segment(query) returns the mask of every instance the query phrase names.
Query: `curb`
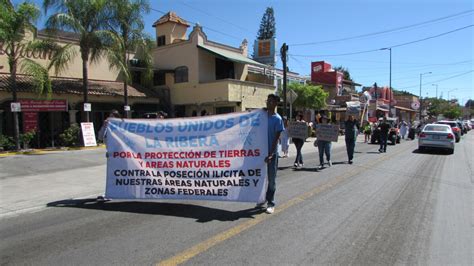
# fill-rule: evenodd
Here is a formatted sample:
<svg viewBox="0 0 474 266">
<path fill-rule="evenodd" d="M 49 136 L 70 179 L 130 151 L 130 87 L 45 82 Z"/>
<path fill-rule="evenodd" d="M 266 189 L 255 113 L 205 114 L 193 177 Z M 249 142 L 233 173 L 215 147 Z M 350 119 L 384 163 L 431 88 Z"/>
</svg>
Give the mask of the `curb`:
<svg viewBox="0 0 474 266">
<path fill-rule="evenodd" d="M 7 157 L 19 155 L 36 155 L 53 153 L 58 152 L 72 151 L 85 150 L 92 150 L 100 148 L 105 148 L 105 144 L 100 144 L 100 145 L 93 147 L 67 147 L 55 149 L 50 148 L 42 149 L 34 149 L 22 151 L 2 152 L 0 152 L 0 157 Z"/>
</svg>

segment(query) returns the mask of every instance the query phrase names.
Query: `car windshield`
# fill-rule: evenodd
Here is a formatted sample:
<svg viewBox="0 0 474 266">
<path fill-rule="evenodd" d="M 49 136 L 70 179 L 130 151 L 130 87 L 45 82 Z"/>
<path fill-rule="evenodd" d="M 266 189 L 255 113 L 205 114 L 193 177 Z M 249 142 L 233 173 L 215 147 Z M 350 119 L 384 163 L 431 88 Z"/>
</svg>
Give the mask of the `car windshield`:
<svg viewBox="0 0 474 266">
<path fill-rule="evenodd" d="M 455 122 L 438 122 L 439 124 L 443 124 L 448 125 L 452 127 L 457 127 L 457 123 Z"/>
<path fill-rule="evenodd" d="M 448 127 L 439 125 L 438 126 L 434 125 L 427 125 L 424 130 L 425 131 L 432 131 L 445 132 L 449 132 Z"/>
</svg>

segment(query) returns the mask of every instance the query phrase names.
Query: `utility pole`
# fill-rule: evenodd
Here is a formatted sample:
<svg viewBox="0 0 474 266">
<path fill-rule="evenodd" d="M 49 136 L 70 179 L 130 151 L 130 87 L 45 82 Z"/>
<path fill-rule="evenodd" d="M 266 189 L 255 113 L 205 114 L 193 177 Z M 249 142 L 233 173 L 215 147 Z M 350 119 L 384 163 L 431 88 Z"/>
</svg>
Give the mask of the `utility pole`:
<svg viewBox="0 0 474 266">
<path fill-rule="evenodd" d="M 283 111 L 283 115 L 286 116 L 287 116 L 287 100 L 286 95 L 287 97 L 287 57 L 288 45 L 285 43 L 284 42 L 280 50 L 280 51 L 283 67 L 283 107 L 284 105 Z"/>
</svg>

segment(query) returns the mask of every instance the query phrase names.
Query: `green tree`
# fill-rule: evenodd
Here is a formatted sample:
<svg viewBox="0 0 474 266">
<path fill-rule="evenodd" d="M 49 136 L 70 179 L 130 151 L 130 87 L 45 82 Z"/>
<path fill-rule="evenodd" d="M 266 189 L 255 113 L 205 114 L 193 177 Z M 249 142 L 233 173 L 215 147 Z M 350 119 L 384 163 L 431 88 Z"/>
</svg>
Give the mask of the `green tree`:
<svg viewBox="0 0 474 266">
<path fill-rule="evenodd" d="M 288 88 L 294 90 L 298 96 L 295 101 L 294 104 L 295 107 L 305 109 L 314 109 L 318 110 L 324 108 L 326 105 L 326 100 L 329 94 L 322 89 L 322 86 L 306 85 L 301 84 L 297 83 L 290 83 Z"/>
<path fill-rule="evenodd" d="M 108 55 L 110 65 L 121 72 L 124 78 L 124 105 L 128 105 L 128 85 L 131 81 L 131 75 L 128 62 L 131 51 L 136 51 L 140 48 L 143 63 L 144 61 L 146 68 L 145 77 L 149 79 L 153 74 L 151 67 L 151 53 L 148 45 L 149 39 L 147 35 L 143 33 L 144 26 L 143 17 L 143 13 L 149 13 L 150 7 L 147 0 L 112 0 L 112 20 L 110 25 L 110 29 L 116 37 L 116 41 L 112 42 L 111 52 Z M 126 116 L 129 117 L 129 112 L 126 112 Z"/>
<path fill-rule="evenodd" d="M 5 53 L 7 55 L 10 73 L 10 77 L 12 86 L 12 98 L 13 102 L 17 102 L 17 76 L 19 67 L 24 74 L 30 75 L 39 95 L 45 94 L 49 95 L 51 92 L 51 83 L 48 73 L 48 69 L 44 67 L 32 60 L 22 57 L 18 47 L 23 47 L 27 51 L 44 51 L 53 47 L 51 43 L 25 39 L 25 33 L 29 32 L 36 33 L 36 28 L 34 25 L 41 13 L 38 7 L 30 3 L 24 2 L 15 7 L 9 0 L 0 0 L 0 41 L 4 43 Z M 13 111 L 14 131 L 14 138 L 16 150 L 20 150 L 20 139 L 18 113 Z"/>
<path fill-rule="evenodd" d="M 257 39 L 261 40 L 270 39 L 276 37 L 276 27 L 274 15 L 274 11 L 272 7 L 267 7 L 266 11 L 262 18 L 260 25 L 259 31 L 258 32 Z"/>
<path fill-rule="evenodd" d="M 462 111 L 459 105 L 448 105 L 443 111 L 443 115 L 447 118 L 451 119 L 455 119 L 461 117 Z"/>
<path fill-rule="evenodd" d="M 352 79 L 348 68 L 344 68 L 343 66 L 339 66 L 334 68 L 335 71 L 342 72 L 344 76 L 345 81 L 346 80 L 348 80 L 352 81 Z"/>
<path fill-rule="evenodd" d="M 71 31 L 79 34 L 79 41 L 80 53 L 82 61 L 83 85 L 83 91 L 84 103 L 88 103 L 88 74 L 89 62 L 97 62 L 106 52 L 110 48 L 113 38 L 107 28 L 110 24 L 112 16 L 110 0 L 76 0 L 72 1 L 56 0 L 44 0 L 43 6 L 46 12 L 49 8 L 55 8 L 57 12 L 48 18 L 45 26 L 50 30 L 60 30 Z M 90 122 L 89 113 L 85 111 L 84 120 Z"/>
</svg>

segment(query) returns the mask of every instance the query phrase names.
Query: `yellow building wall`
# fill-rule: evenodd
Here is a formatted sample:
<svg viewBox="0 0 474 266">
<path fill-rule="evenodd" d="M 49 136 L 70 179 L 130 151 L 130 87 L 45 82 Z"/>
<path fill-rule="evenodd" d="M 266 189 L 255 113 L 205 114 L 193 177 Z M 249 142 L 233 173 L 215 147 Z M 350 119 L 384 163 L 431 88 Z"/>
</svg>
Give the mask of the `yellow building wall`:
<svg viewBox="0 0 474 266">
<path fill-rule="evenodd" d="M 110 81 L 120 81 L 121 79 L 118 71 L 110 68 L 106 57 L 103 57 L 95 63 L 89 62 L 88 75 L 89 79 L 105 80 Z M 78 45 L 74 45 L 73 48 L 76 52 L 76 56 L 69 62 L 65 71 L 58 73 L 57 76 L 69 78 L 82 78 L 83 75 L 82 70 L 82 60 L 80 54 L 80 49 Z M 26 53 L 24 49 L 23 50 L 24 56 L 40 64 L 46 68 L 50 62 L 49 55 L 44 56 L 37 53 Z M 4 50 L 6 45 L 0 42 L 0 72 L 5 73 L 10 73 L 10 68 L 8 64 L 8 58 Z M 25 38 L 25 43 L 33 38 L 31 34 L 27 34 Z M 62 46 L 68 44 L 64 41 L 56 41 L 56 43 Z M 50 76 L 56 76 L 54 68 L 50 70 Z M 18 67 L 18 74 L 24 74 L 19 66 Z"/>
</svg>

